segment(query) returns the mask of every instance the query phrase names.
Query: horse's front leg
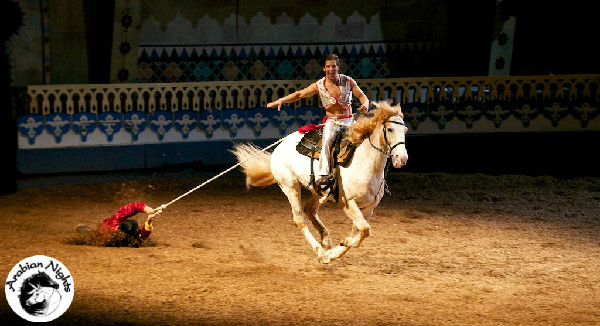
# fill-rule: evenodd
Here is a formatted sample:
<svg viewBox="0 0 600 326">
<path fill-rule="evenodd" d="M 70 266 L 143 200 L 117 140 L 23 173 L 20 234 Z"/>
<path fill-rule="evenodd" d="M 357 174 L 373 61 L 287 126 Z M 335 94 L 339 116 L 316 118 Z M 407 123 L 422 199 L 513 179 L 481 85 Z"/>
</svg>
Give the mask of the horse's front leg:
<svg viewBox="0 0 600 326">
<path fill-rule="evenodd" d="M 328 256 L 332 259 L 339 258 L 348 251 L 351 247 L 359 247 L 363 240 L 370 235 L 371 227 L 363 215 L 363 213 L 354 200 L 348 200 L 344 205 L 343 209 L 347 216 L 352 220 L 353 224 L 352 230 L 350 235 L 344 239 L 340 245 L 328 251 Z"/>
<path fill-rule="evenodd" d="M 365 218 L 361 210 L 358 206 L 355 200 L 348 200 L 343 208 L 344 211 L 348 217 L 352 220 L 353 224 L 353 228 L 350 236 L 346 237 L 342 243 L 346 246 L 351 247 L 359 247 L 363 240 L 370 235 L 371 228 L 369 224 Z"/>
</svg>

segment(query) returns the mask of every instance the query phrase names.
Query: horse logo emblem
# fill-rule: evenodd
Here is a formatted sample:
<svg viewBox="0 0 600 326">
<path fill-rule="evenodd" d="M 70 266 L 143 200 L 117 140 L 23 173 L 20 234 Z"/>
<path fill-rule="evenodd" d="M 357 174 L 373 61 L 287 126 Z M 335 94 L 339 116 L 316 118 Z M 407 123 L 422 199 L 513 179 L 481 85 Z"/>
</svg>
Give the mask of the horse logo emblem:
<svg viewBox="0 0 600 326">
<path fill-rule="evenodd" d="M 14 312 L 24 319 L 33 322 L 49 322 L 59 317 L 67 310 L 71 303 L 74 295 L 74 283 L 71 275 L 65 266 L 55 259 L 47 256 L 38 255 L 23 260 L 13 267 L 7 278 L 5 286 L 5 292 L 7 300 Z"/>
<path fill-rule="evenodd" d="M 22 308 L 28 313 L 34 316 L 47 316 L 53 313 L 57 309 L 62 297 L 58 290 L 59 284 L 51 279 L 45 272 L 41 271 L 29 277 L 21 288 L 20 301 Z"/>
</svg>

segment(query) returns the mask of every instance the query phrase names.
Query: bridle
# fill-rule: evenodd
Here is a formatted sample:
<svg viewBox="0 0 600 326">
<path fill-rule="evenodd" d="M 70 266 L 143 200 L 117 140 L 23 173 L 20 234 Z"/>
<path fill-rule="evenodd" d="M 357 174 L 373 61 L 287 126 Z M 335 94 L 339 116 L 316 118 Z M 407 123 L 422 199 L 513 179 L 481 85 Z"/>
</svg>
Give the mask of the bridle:
<svg viewBox="0 0 600 326">
<path fill-rule="evenodd" d="M 374 148 L 380 152 L 388 157 L 390 157 L 391 153 L 398 145 L 405 144 L 405 141 L 401 141 L 393 145 L 391 145 L 388 139 L 387 134 L 386 127 L 386 123 L 392 123 L 397 124 L 402 126 L 406 126 L 404 122 L 393 121 L 391 120 L 387 120 L 382 122 L 382 126 L 384 135 L 384 139 L 386 148 L 386 151 L 383 150 L 374 145 L 371 140 L 371 135 L 370 133 L 368 138 L 371 145 Z"/>
<path fill-rule="evenodd" d="M 405 141 L 401 141 L 393 145 L 391 145 L 388 139 L 387 134 L 386 127 L 386 123 L 392 123 L 400 125 L 405 126 L 404 122 L 393 121 L 391 120 L 382 121 L 382 125 L 384 136 L 385 145 L 387 150 L 388 151 L 384 151 L 373 144 L 371 140 L 371 134 L 368 135 L 369 142 L 373 148 L 384 154 L 388 159 L 391 155 L 391 153 L 395 147 L 401 144 L 405 144 Z M 378 191 L 377 192 L 376 197 L 378 197 L 383 185 L 385 181 L 385 177 L 389 169 L 390 164 L 389 160 L 386 164 L 383 177 Z M 390 193 L 387 188 L 387 184 L 386 182 L 384 192 Z"/>
</svg>

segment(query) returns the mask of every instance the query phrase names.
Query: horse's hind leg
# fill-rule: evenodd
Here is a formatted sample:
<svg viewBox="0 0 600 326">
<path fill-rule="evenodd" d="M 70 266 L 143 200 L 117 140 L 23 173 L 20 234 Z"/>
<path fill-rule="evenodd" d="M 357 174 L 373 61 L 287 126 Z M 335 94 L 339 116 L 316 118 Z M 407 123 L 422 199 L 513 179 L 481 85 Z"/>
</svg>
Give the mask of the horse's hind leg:
<svg viewBox="0 0 600 326">
<path fill-rule="evenodd" d="M 326 250 L 332 248 L 332 241 L 330 237 L 330 232 L 325 226 L 318 216 L 317 212 L 320 205 L 319 199 L 320 197 L 315 194 L 312 194 L 310 199 L 304 204 L 304 212 L 315 228 L 319 232 L 321 239 L 321 243 L 322 247 Z"/>
<path fill-rule="evenodd" d="M 292 186 L 282 185 L 279 186 L 287 197 L 292 209 L 293 219 L 294 223 L 301 231 L 317 255 L 320 262 L 325 263 L 329 263 L 330 259 L 320 243 L 316 240 L 310 231 L 304 217 L 301 200 L 301 187 L 299 182 L 294 182 Z"/>
</svg>

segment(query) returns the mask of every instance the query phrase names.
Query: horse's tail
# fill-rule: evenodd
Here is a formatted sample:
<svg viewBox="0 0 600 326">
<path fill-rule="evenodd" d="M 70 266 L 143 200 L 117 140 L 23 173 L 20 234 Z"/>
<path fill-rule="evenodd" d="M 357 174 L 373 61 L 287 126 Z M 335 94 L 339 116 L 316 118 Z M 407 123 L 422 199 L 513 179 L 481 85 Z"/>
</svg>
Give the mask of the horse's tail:
<svg viewBox="0 0 600 326">
<path fill-rule="evenodd" d="M 248 189 L 251 186 L 260 187 L 264 187 L 277 183 L 271 171 L 270 165 L 271 153 L 266 151 L 264 151 L 253 144 L 243 144 L 239 143 L 234 145 L 231 151 L 236 157 L 243 171 L 246 175 L 246 185 Z"/>
</svg>

